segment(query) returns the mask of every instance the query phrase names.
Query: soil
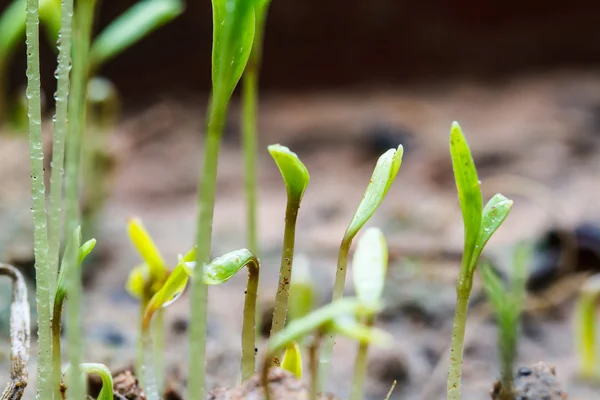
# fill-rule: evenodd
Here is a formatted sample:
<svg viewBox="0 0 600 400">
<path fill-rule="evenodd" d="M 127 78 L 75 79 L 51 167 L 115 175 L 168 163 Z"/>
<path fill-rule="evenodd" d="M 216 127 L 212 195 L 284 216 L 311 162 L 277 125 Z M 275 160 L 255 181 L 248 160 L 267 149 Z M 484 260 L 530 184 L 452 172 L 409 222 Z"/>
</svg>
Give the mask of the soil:
<svg viewBox="0 0 600 400">
<path fill-rule="evenodd" d="M 382 228 L 389 242 L 391 262 L 385 295 L 386 307 L 376 324 L 393 334 L 396 342 L 389 348 L 371 348 L 365 400 L 384 399 L 394 379 L 398 383 L 390 399 L 439 400 L 445 398 L 446 350 L 450 342 L 455 295 L 454 288 L 462 245 L 462 224 L 448 151 L 448 134 L 451 121 L 458 119 L 471 145 L 486 198 L 499 191 L 516 201 L 510 216 L 490 242 L 485 252 L 503 271 L 510 263 L 510 247 L 522 239 L 536 240 L 559 228 L 571 232 L 585 222 L 597 227 L 600 211 L 597 202 L 600 186 L 600 75 L 591 72 L 568 71 L 519 77 L 487 85 L 471 82 L 412 88 L 349 89 L 345 91 L 265 97 L 260 106 L 259 210 L 261 273 L 260 306 L 271 308 L 281 252 L 286 194 L 280 174 L 265 149 L 269 143 L 283 143 L 299 154 L 312 176 L 299 215 L 296 240 L 297 255 L 308 259 L 322 305 L 330 298 L 339 242 L 368 182 L 378 155 L 401 142 L 406 147 L 402 168 L 385 201 L 370 223 Z M 87 343 L 86 360 L 105 363 L 115 371 L 126 367 L 135 359 L 138 305 L 123 288 L 129 271 L 141 261 L 127 238 L 125 226 L 128 216 L 140 216 L 170 264 L 191 247 L 195 234 L 197 174 L 200 167 L 205 99 L 194 101 L 166 100 L 140 113 L 126 115 L 111 137 L 111 151 L 116 161 L 110 196 L 95 228 L 95 262 L 87 267 L 84 324 Z M 578 379 L 572 322 L 573 300 L 583 279 L 572 264 L 559 278 L 530 293 L 520 341 L 519 366 L 545 361 L 556 367 L 556 377 L 571 400 L 597 400 L 600 388 Z M 0 136 L 0 227 L 0 258 L 31 272 L 31 226 L 27 140 L 7 133 Z M 223 285 L 209 289 L 208 382 L 210 389 L 239 385 L 240 336 L 245 279 L 242 275 Z M 233 104 L 220 159 L 212 255 L 216 256 L 245 245 L 244 171 L 238 136 L 239 103 Z M 464 400 L 488 399 L 498 372 L 495 325 L 477 279 L 467 331 L 463 381 Z M 166 377 L 175 393 L 183 393 L 186 383 L 189 297 L 187 292 L 166 312 Z M 348 399 L 356 345 L 340 338 L 336 346 L 328 391 Z M 7 328 L 3 324 L 0 351 L 0 381 L 8 380 Z M 536 263 L 536 268 L 557 269 L 554 255 Z M 25 399 L 34 399 L 35 361 Z M 0 309 L 5 314 L 7 288 L 1 286 Z M 346 293 L 353 293 L 349 273 Z M 592 258 L 589 269 L 600 268 Z M 259 355 L 265 345 L 258 343 Z"/>
</svg>

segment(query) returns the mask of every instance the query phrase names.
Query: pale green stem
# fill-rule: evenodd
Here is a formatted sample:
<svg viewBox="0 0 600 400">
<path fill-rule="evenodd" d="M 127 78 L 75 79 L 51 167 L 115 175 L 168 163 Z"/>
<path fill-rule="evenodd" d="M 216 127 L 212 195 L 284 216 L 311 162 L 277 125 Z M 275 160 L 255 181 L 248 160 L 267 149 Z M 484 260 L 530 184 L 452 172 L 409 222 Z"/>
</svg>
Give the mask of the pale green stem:
<svg viewBox="0 0 600 400">
<path fill-rule="evenodd" d="M 36 298 L 38 317 L 38 345 L 37 398 L 41 400 L 52 399 L 52 371 L 50 318 L 51 312 L 49 284 L 50 276 L 48 253 L 47 218 L 46 213 L 42 139 L 41 118 L 41 99 L 39 49 L 39 5 L 38 0 L 27 0 L 26 7 L 27 86 L 29 134 L 30 139 L 31 193 L 34 228 L 34 249 L 36 276 Z"/>
<path fill-rule="evenodd" d="M 582 292 L 577 302 L 575 315 L 577 326 L 577 349 L 579 353 L 580 367 L 580 374 L 586 378 L 592 378 L 596 375 L 597 371 L 596 354 L 597 356 L 596 341 L 596 334 L 595 319 L 597 294 L 590 295 Z"/>
<path fill-rule="evenodd" d="M 242 113 L 242 142 L 244 150 L 245 178 L 245 186 L 247 202 L 247 234 L 249 250 L 258 255 L 257 223 L 256 221 L 257 193 L 256 188 L 257 182 L 256 173 L 257 132 L 256 119 L 258 95 L 257 78 L 257 70 L 249 66 L 247 68 L 243 78 L 242 97 L 243 104 Z"/>
<path fill-rule="evenodd" d="M 309 366 L 311 378 L 309 400 L 317 400 L 318 396 L 319 388 L 318 373 L 319 375 L 319 359 L 318 355 L 321 338 L 319 334 L 309 348 Z"/>
<path fill-rule="evenodd" d="M 254 375 L 256 363 L 255 338 L 256 332 L 255 323 L 257 296 L 259 281 L 259 264 L 257 258 L 247 265 L 248 269 L 248 280 L 245 298 L 244 312 L 242 332 L 242 356 L 241 365 L 242 381 L 246 381 Z"/>
<path fill-rule="evenodd" d="M 52 364 L 53 382 L 54 398 L 59 400 L 62 398 L 61 391 L 62 371 L 61 352 L 61 322 L 64 296 L 55 298 L 54 305 L 54 309 L 52 317 Z"/>
<path fill-rule="evenodd" d="M 154 363 L 150 333 L 148 329 L 146 329 L 142 332 L 143 354 L 144 359 L 141 374 L 145 383 L 143 388 L 147 396 L 147 400 L 159 400 L 160 397 L 157 385 L 156 374 Z"/>
<path fill-rule="evenodd" d="M 355 366 L 354 377 L 352 383 L 351 400 L 361 400 L 363 397 L 363 391 L 364 383 L 366 375 L 368 358 L 368 343 L 364 342 L 361 342 L 358 347 L 358 351 L 357 356 L 355 362 Z M 374 316 L 368 316 L 365 325 L 371 327 L 374 322 Z"/>
<path fill-rule="evenodd" d="M 139 327 L 138 331 L 139 337 L 138 336 L 137 348 L 136 371 L 138 373 L 138 377 L 141 387 L 145 387 L 145 384 L 143 374 L 140 372 L 142 371 L 145 359 L 144 352 L 143 334 L 144 330 L 144 315 L 147 305 L 149 301 L 147 297 L 143 293 L 140 302 Z"/>
<path fill-rule="evenodd" d="M 472 283 L 472 277 L 465 277 L 461 271 L 457 285 L 457 298 L 455 314 L 453 324 L 453 334 L 451 342 L 450 355 L 450 361 L 447 384 L 447 400 L 461 400 L 461 383 L 463 356 L 464 341 L 467 319 L 468 306 Z"/>
<path fill-rule="evenodd" d="M 71 80 L 71 92 L 68 106 L 69 128 L 66 146 L 65 188 L 66 210 L 66 232 L 74 232 L 79 224 L 80 217 L 79 206 L 79 187 L 81 146 L 85 121 L 85 108 L 89 51 L 95 4 L 95 0 L 79 0 L 75 14 L 73 30 L 73 56 Z M 74 245 L 69 254 L 65 254 L 69 275 L 66 279 L 70 300 L 67 305 L 67 340 L 69 348 L 69 361 L 71 366 L 69 370 L 67 396 L 69 400 L 80 400 L 85 397 L 85 385 L 79 378 L 81 374 L 80 366 L 82 362 L 83 344 L 82 314 L 81 310 L 82 296 L 81 268 L 76 268 L 78 261 L 78 249 Z"/>
<path fill-rule="evenodd" d="M 294 252 L 296 223 L 300 204 L 296 199 L 288 199 L 286 210 L 283 247 L 278 286 L 276 294 L 274 310 L 270 335 L 271 337 L 281 331 L 285 325 L 287 313 L 291 279 Z"/>
<path fill-rule="evenodd" d="M 201 180 L 199 184 L 198 199 L 199 210 L 197 224 L 197 266 L 203 266 L 210 261 L 210 255 L 218 163 L 219 151 L 222 133 L 225 124 L 227 108 L 227 101 L 220 101 L 211 97 L 211 102 L 209 107 L 208 130 L 206 137 L 205 148 L 204 164 L 201 174 Z M 192 400 L 205 400 L 206 347 L 206 341 L 207 325 L 206 325 L 208 293 L 207 285 L 203 283 L 202 279 L 196 279 L 192 281 L 191 306 L 190 339 L 190 363 L 188 398 Z"/>
<path fill-rule="evenodd" d="M 62 184 L 64 172 L 65 139 L 68 126 L 68 115 L 69 75 L 71 68 L 71 49 L 73 0 L 61 0 L 61 26 L 59 34 L 57 75 L 56 108 L 54 119 L 54 126 L 50 186 L 50 195 L 48 215 L 48 229 L 50 276 L 50 298 L 54 298 L 56 287 L 56 281 L 58 273 L 61 229 Z"/>
<path fill-rule="evenodd" d="M 161 393 L 163 389 L 164 373 L 164 358 L 163 354 L 164 350 L 164 309 L 158 309 L 152 323 L 152 334 L 153 344 L 154 362 L 156 382 L 156 386 L 159 393 Z"/>
<path fill-rule="evenodd" d="M 349 250 L 352 242 L 353 236 L 351 237 L 344 236 L 340 246 L 338 257 L 337 267 L 332 298 L 332 302 L 343 297 L 344 292 L 347 268 L 347 262 Z M 325 386 L 328 378 L 335 340 L 335 332 L 329 332 L 326 336 L 320 353 L 319 368 L 319 390 L 325 390 Z"/>
</svg>

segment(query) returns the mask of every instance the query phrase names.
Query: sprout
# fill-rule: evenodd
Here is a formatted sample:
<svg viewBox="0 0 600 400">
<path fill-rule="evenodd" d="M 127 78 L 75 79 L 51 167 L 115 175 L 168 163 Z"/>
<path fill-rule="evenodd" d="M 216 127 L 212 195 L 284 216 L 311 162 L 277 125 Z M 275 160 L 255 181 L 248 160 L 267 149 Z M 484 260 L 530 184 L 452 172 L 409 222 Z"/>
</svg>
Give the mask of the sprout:
<svg viewBox="0 0 600 400">
<path fill-rule="evenodd" d="M 460 394 L 463 350 L 468 304 L 473 281 L 473 276 L 481 253 L 485 245 L 507 216 L 514 202 L 497 193 L 482 210 L 482 198 L 476 170 L 470 150 L 458 123 L 454 122 L 451 129 L 450 140 L 450 150 L 458 194 L 463 217 L 465 241 L 461 267 L 456 287 L 457 293 L 457 299 L 450 355 L 450 363 L 447 386 L 448 400 L 460 400 Z"/>
<path fill-rule="evenodd" d="M 403 154 L 403 148 L 400 144 L 397 149 L 391 149 L 379 157 L 371 178 L 364 195 L 350 223 L 347 228 L 341 243 L 339 253 L 335 280 L 332 299 L 334 301 L 342 297 L 344 292 L 348 254 L 352 241 L 358 232 L 372 216 L 384 199 L 396 176 L 400 168 Z M 319 369 L 319 378 L 321 388 L 325 384 L 329 371 L 334 344 L 335 336 L 332 335 L 326 338 L 321 354 Z"/>
<path fill-rule="evenodd" d="M 110 371 L 106 365 L 97 363 L 82 363 L 79 367 L 82 372 L 89 374 L 96 374 L 100 376 L 102 381 L 102 387 L 98 396 L 96 400 L 113 400 L 113 380 L 112 375 Z"/>
<path fill-rule="evenodd" d="M 287 195 L 287 199 L 283 251 L 282 253 L 278 287 L 275 301 L 275 305 L 270 335 L 272 336 L 282 330 L 285 324 L 288 306 L 294 252 L 295 232 L 296 222 L 302 198 L 310 179 L 310 176 L 306 168 L 297 155 L 284 146 L 278 145 L 270 145 L 269 151 L 281 172 L 285 184 Z"/>
<path fill-rule="evenodd" d="M 5 264 L 0 264 L 0 275 L 6 275 L 12 279 L 12 299 L 10 313 L 10 342 L 11 344 L 10 357 L 11 362 L 10 375 L 11 380 L 0 397 L 3 399 L 21 400 L 24 390 L 28 382 L 28 367 L 30 343 L 30 307 L 27 294 L 27 288 L 21 272 L 12 266 Z"/>
<path fill-rule="evenodd" d="M 515 249 L 514 256 L 512 277 L 509 288 L 505 286 L 489 264 L 482 264 L 481 276 L 486 294 L 493 307 L 496 316 L 499 333 L 498 338 L 498 346 L 501 363 L 501 373 L 502 381 L 499 400 L 514 400 L 513 387 L 513 366 L 518 352 L 518 328 L 519 322 L 526 298 L 525 286 L 526 276 L 526 265 L 531 250 L 522 244 Z"/>
<path fill-rule="evenodd" d="M 352 265 L 354 286 L 358 299 L 366 303 L 380 301 L 384 286 L 388 263 L 388 251 L 386 242 L 382 232 L 377 228 L 370 228 L 363 234 L 358 243 L 354 256 Z M 363 396 L 363 389 L 367 366 L 367 361 L 368 343 L 360 343 L 355 363 L 355 369 L 351 397 L 352 400 L 360 400 Z M 364 322 L 366 326 L 371 327 L 374 322 L 374 314 L 365 318 Z"/>
<path fill-rule="evenodd" d="M 281 367 L 295 375 L 298 379 L 302 379 L 302 364 L 301 353 L 300 348 L 297 342 L 293 341 L 288 343 L 281 363 Z"/>
<path fill-rule="evenodd" d="M 576 329 L 576 348 L 578 353 L 579 363 L 579 372 L 581 376 L 587 379 L 598 379 L 597 357 L 598 351 L 596 343 L 596 314 L 598 299 L 600 296 L 600 274 L 596 274 L 588 278 L 582 286 L 580 292 L 576 305 L 575 319 Z"/>
</svg>

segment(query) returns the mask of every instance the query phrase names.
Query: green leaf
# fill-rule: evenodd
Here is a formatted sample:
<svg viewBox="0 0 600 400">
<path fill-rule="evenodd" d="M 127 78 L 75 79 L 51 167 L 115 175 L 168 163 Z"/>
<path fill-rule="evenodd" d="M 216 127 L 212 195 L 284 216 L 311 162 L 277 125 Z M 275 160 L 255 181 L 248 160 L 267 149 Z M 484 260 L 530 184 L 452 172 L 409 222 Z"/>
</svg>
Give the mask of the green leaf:
<svg viewBox="0 0 600 400">
<path fill-rule="evenodd" d="M 302 379 L 302 364 L 301 353 L 299 345 L 294 341 L 287 344 L 286 349 L 281 365 L 282 368 L 290 372 L 295 375 L 298 379 Z"/>
<path fill-rule="evenodd" d="M 360 317 L 372 315 L 381 309 L 380 303 L 365 303 L 355 298 L 342 298 L 314 311 L 305 317 L 291 322 L 281 331 L 271 337 L 268 343 L 268 352 L 272 354 L 286 347 L 288 343 L 294 341 L 298 342 L 305 336 L 317 330 L 325 328 L 331 328 L 332 324 L 336 318 L 348 315 L 353 315 Z"/>
<path fill-rule="evenodd" d="M 25 12 L 26 2 L 23 0 L 14 0 L 4 11 L 0 16 L 0 64 L 6 64 L 14 52 L 15 48 L 21 41 L 24 35 L 25 27 Z"/>
<path fill-rule="evenodd" d="M 458 123 L 454 122 L 451 127 L 450 140 L 450 150 L 454 174 L 463 218 L 465 242 L 464 245 L 464 268 L 469 268 L 474 259 L 473 255 L 481 227 L 482 215 L 482 199 L 479 182 L 474 162 L 467 142 Z"/>
<path fill-rule="evenodd" d="M 214 259 L 207 266 L 205 264 L 203 280 L 206 285 L 218 285 L 226 282 L 234 276 L 243 268 L 250 263 L 258 264 L 258 261 L 256 257 L 250 250 L 244 249 L 236 250 Z"/>
<path fill-rule="evenodd" d="M 382 232 L 377 228 L 369 228 L 362 236 L 358 242 L 354 256 L 352 265 L 354 285 L 357 297 L 366 302 L 375 301 L 380 299 L 383 291 L 388 264 L 388 251 L 386 241 Z"/>
<path fill-rule="evenodd" d="M 70 254 L 71 249 L 74 244 L 79 248 L 78 264 L 74 268 L 78 268 L 96 245 L 96 239 L 91 239 L 87 241 L 81 246 L 82 235 L 80 226 L 78 226 L 67 242 L 66 248 L 61 261 L 61 266 L 58 275 L 57 282 L 56 297 L 64 297 L 66 290 L 66 279 L 68 275 L 68 271 L 67 265 L 65 262 L 65 255 Z"/>
<path fill-rule="evenodd" d="M 126 289 L 131 296 L 135 298 L 141 299 L 143 297 L 145 288 L 146 281 L 148 280 L 149 274 L 149 269 L 147 264 L 143 263 L 130 271 L 126 285 Z"/>
<path fill-rule="evenodd" d="M 90 58 L 92 69 L 96 69 L 128 48 L 139 41 L 150 33 L 171 21 L 184 12 L 184 4 L 182 0 L 143 0 L 136 3 L 126 11 L 118 17 L 97 36 L 91 46 Z"/>
<path fill-rule="evenodd" d="M 55 46 L 59 37 L 59 33 L 61 25 L 61 0 L 39 0 L 39 15 L 40 21 L 46 31 L 47 36 L 53 46 Z"/>
<path fill-rule="evenodd" d="M 113 400 L 113 380 L 112 375 L 110 371 L 106 365 L 97 363 L 81 363 L 80 366 L 81 371 L 90 374 L 97 374 L 101 377 L 102 383 L 102 387 L 100 392 L 96 400 Z"/>
<path fill-rule="evenodd" d="M 490 264 L 485 263 L 481 266 L 480 273 L 481 277 L 486 294 L 496 313 L 501 312 L 507 302 L 510 303 L 510 298 L 508 298 L 502 281 L 494 271 Z"/>
<path fill-rule="evenodd" d="M 486 205 L 483 211 L 481 222 L 481 227 L 473 253 L 471 260 L 470 270 L 471 272 L 476 268 L 479 257 L 483 249 L 491 237 L 496 231 L 507 217 L 509 212 L 513 205 L 513 201 L 506 198 L 500 194 L 496 194 Z"/>
<path fill-rule="evenodd" d="M 282 175 L 286 188 L 288 198 L 293 201 L 300 203 L 310 179 L 310 176 L 307 169 L 295 153 L 291 151 L 288 147 L 277 144 L 268 146 L 268 150 L 278 167 Z"/>
<path fill-rule="evenodd" d="M 80 246 L 79 251 L 79 256 L 78 261 L 80 265 L 82 264 L 84 260 L 91 252 L 94 248 L 97 242 L 95 238 L 92 238 L 84 243 L 84 244 Z"/>
<path fill-rule="evenodd" d="M 301 318 L 309 314 L 313 309 L 315 302 L 315 289 L 310 276 L 308 261 L 299 256 L 295 256 L 293 263 L 292 276 L 290 287 L 290 292 L 288 306 L 287 320 L 290 321 Z"/>
<path fill-rule="evenodd" d="M 159 251 L 151 237 L 143 225 L 140 219 L 136 218 L 129 218 L 127 228 L 130 239 L 149 268 L 149 279 L 153 281 L 161 280 L 168 272 L 163 259 Z"/>
<path fill-rule="evenodd" d="M 212 0 L 213 14 L 213 36 L 212 69 L 213 93 L 218 102 L 227 102 L 241 77 L 249 58 L 252 47 L 255 29 L 254 12 L 255 0 Z"/>
<path fill-rule="evenodd" d="M 391 336 L 387 333 L 379 329 L 371 327 L 358 323 L 354 316 L 344 316 L 333 319 L 332 323 L 332 327 L 331 329 L 337 333 L 362 343 L 370 343 L 382 345 L 389 344 L 392 340 Z"/>
<path fill-rule="evenodd" d="M 357 233 L 371 217 L 382 202 L 393 182 L 400 168 L 403 154 L 403 148 L 400 144 L 397 149 L 390 149 L 379 158 L 371 178 L 364 195 L 344 235 L 345 238 L 353 238 Z"/>
</svg>

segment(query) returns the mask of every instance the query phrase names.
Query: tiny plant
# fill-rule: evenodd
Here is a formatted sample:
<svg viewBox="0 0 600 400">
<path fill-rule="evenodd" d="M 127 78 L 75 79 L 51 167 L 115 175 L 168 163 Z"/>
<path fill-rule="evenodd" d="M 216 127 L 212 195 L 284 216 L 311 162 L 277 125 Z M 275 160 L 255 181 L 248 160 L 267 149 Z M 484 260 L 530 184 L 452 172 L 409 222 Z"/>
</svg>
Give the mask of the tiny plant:
<svg viewBox="0 0 600 400">
<path fill-rule="evenodd" d="M 102 387 L 96 400 L 113 400 L 113 380 L 112 375 L 110 371 L 106 365 L 97 363 L 81 363 L 79 369 L 83 372 L 87 374 L 96 374 L 100 376 L 102 383 Z"/>
<path fill-rule="evenodd" d="M 379 301 L 382 295 L 388 263 L 388 251 L 386 242 L 382 232 L 377 228 L 369 228 L 359 240 L 354 256 L 352 266 L 354 286 L 358 299 L 366 303 Z M 351 400 L 358 400 L 362 399 L 363 393 L 363 388 L 367 367 L 367 361 L 368 343 L 360 343 L 357 356 L 355 362 L 355 369 L 351 395 Z M 370 315 L 364 318 L 364 324 L 369 327 L 373 325 L 374 321 L 374 315 Z"/>
<path fill-rule="evenodd" d="M 482 264 L 481 275 L 484 289 L 495 313 L 498 327 L 498 346 L 501 369 L 501 386 L 498 399 L 503 400 L 513 400 L 513 377 L 514 365 L 518 350 L 518 328 L 526 297 L 525 284 L 529 249 L 522 244 L 516 248 L 514 256 L 512 276 L 507 288 L 489 264 Z"/>
<path fill-rule="evenodd" d="M 286 345 L 285 352 L 281 363 L 281 367 L 295 375 L 298 379 L 302 379 L 302 361 L 300 347 L 296 341 L 292 341 Z"/>
<path fill-rule="evenodd" d="M 283 245 L 278 287 L 276 292 L 275 305 L 270 335 L 272 336 L 282 330 L 285 324 L 288 307 L 288 299 L 289 299 L 295 241 L 295 230 L 298 213 L 302 199 L 310 178 L 308 171 L 297 155 L 284 146 L 278 145 L 271 145 L 268 150 L 276 163 L 283 177 L 287 194 L 287 199 Z"/>
<path fill-rule="evenodd" d="M 447 385 L 448 400 L 460 400 L 463 349 L 469 299 L 472 287 L 474 274 L 482 251 L 485 245 L 507 216 L 514 202 L 497 193 L 483 208 L 479 181 L 471 153 L 465 138 L 459 125 L 455 121 L 452 125 L 450 136 L 450 150 L 453 168 L 463 220 L 465 242 L 461 266 L 456 286 L 457 300 L 453 326 L 453 333 L 450 352 L 450 364 Z"/>
<path fill-rule="evenodd" d="M 580 289 L 580 293 L 577 300 L 575 313 L 576 341 L 576 345 L 579 361 L 579 372 L 582 377 L 586 379 L 599 379 L 597 364 L 598 357 L 596 319 L 597 306 L 600 295 L 600 275 L 593 275 L 587 279 Z"/>
<path fill-rule="evenodd" d="M 371 178 L 364 195 L 352 219 L 347 228 L 340 245 L 334 286 L 332 300 L 334 301 L 342 297 L 344 292 L 348 253 L 353 240 L 357 233 L 362 228 L 375 212 L 382 202 L 395 179 L 401 165 L 403 150 L 403 146 L 398 146 L 398 148 L 389 150 L 379 157 Z M 329 371 L 334 344 L 335 339 L 335 335 L 329 335 L 325 340 L 319 363 L 320 384 L 322 389 L 326 381 Z"/>
</svg>

